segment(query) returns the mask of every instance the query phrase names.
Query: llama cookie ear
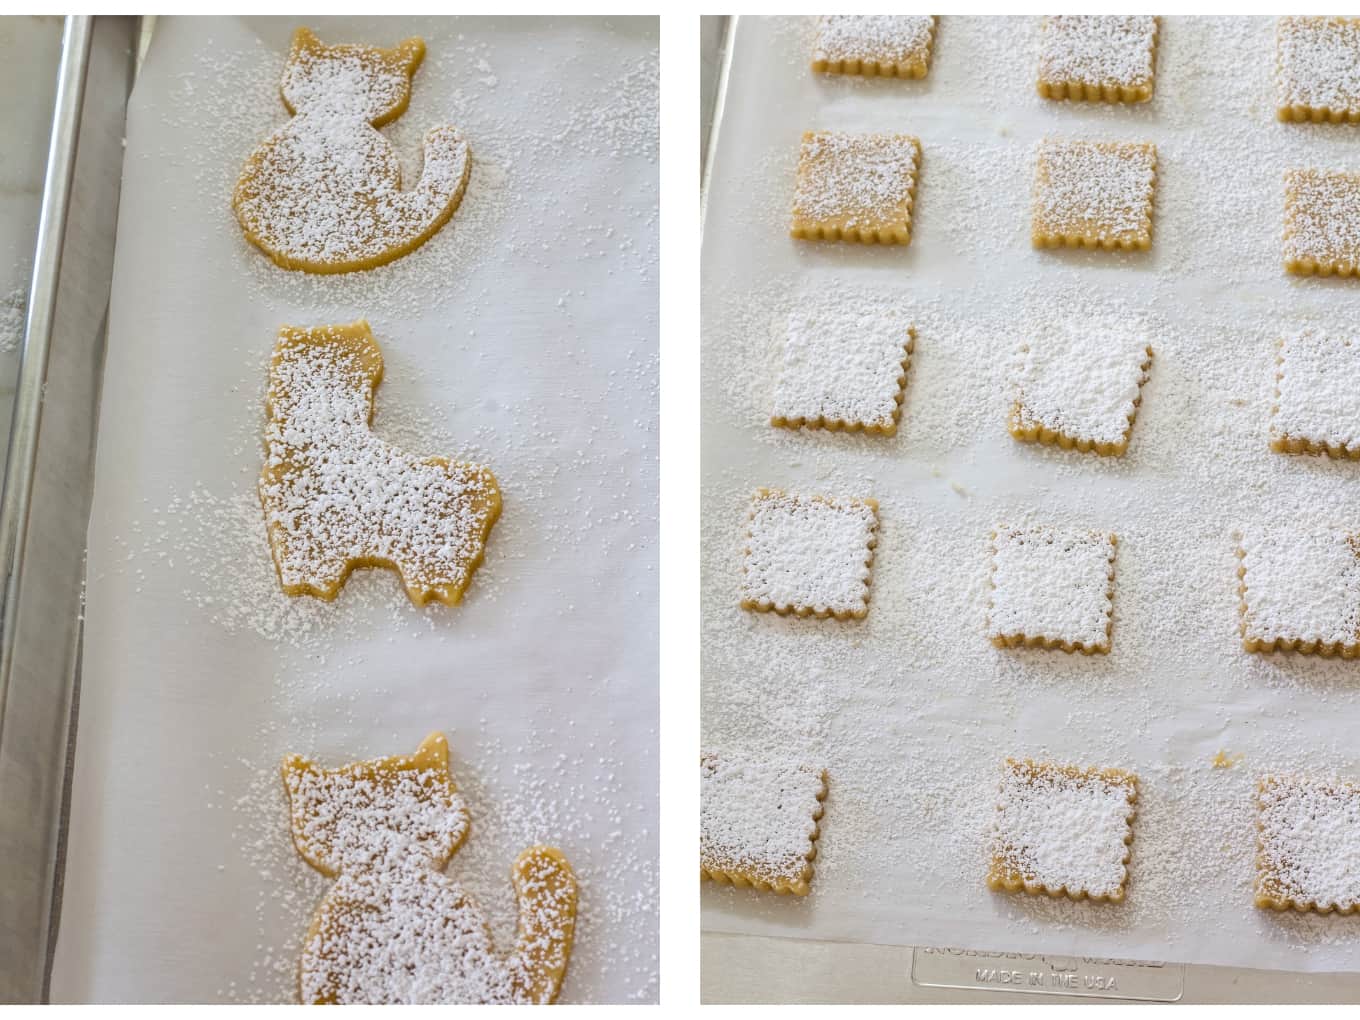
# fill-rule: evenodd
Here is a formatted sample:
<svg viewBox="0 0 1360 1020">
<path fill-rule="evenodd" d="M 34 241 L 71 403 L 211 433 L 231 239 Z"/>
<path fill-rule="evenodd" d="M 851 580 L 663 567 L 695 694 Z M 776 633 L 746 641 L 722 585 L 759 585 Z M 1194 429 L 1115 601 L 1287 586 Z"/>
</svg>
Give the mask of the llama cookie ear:
<svg viewBox="0 0 1360 1020">
<path fill-rule="evenodd" d="M 299 27 L 294 33 L 292 40 L 291 51 L 293 55 L 318 51 L 323 48 L 320 40 L 312 30 L 306 27 Z"/>
</svg>

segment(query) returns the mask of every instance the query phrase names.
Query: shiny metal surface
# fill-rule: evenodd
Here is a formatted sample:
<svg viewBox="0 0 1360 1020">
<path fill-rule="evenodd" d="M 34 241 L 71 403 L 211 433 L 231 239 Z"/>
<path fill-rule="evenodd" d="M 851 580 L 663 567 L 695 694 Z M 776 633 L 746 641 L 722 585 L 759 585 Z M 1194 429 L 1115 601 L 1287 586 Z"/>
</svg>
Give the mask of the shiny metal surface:
<svg viewBox="0 0 1360 1020">
<path fill-rule="evenodd" d="M 5 579 L 0 644 L 0 882 L 0 1001 L 30 1002 L 43 1000 L 59 908 L 64 814 L 78 677 L 85 537 L 90 501 L 94 444 L 121 175 L 125 108 L 133 76 L 138 20 L 132 17 L 69 17 L 66 21 L 26 325 L 0 511 L 0 559 Z"/>
<path fill-rule="evenodd" d="M 700 121 L 701 181 L 706 172 L 707 155 L 710 150 L 712 128 L 717 110 L 718 98 L 724 90 L 723 75 L 728 53 L 727 42 L 729 25 L 734 20 L 734 16 L 716 15 L 702 15 L 699 20 L 700 42 Z"/>
<path fill-rule="evenodd" d="M 704 932 L 701 943 L 701 1002 L 715 1004 L 777 1003 L 930 1004 L 1022 1004 L 1041 1009 L 1062 1004 L 1096 1005 L 1129 1001 L 1113 995 L 1097 999 L 1069 993 L 1036 996 L 999 987 L 980 988 L 976 983 L 927 986 L 913 980 L 913 967 L 922 951 L 906 947 Z M 1355 974 L 1313 974 L 1203 966 L 1187 966 L 1177 969 L 1171 992 L 1179 991 L 1178 1002 L 1190 1004 L 1219 1003 L 1355 1003 L 1360 996 Z"/>
<path fill-rule="evenodd" d="M 711 157 L 716 147 L 716 139 L 721 126 L 723 107 L 731 65 L 732 49 L 730 44 L 738 21 L 738 16 L 703 16 L 701 20 L 701 111 L 700 115 L 701 135 L 700 227 L 702 232 L 712 162 Z"/>
<path fill-rule="evenodd" d="M 0 563 L 5 564 L 5 602 L 0 638 L 12 631 L 24 551 L 20 538 L 25 527 L 30 507 L 32 476 L 55 310 L 67 214 L 74 175 L 80 109 L 83 98 L 93 23 L 90 17 L 69 17 L 66 22 L 40 217 L 21 364 L 12 423 L 0 515 Z M 7 640 L 0 649 L 0 734 L 3 730 L 13 649 Z"/>
</svg>

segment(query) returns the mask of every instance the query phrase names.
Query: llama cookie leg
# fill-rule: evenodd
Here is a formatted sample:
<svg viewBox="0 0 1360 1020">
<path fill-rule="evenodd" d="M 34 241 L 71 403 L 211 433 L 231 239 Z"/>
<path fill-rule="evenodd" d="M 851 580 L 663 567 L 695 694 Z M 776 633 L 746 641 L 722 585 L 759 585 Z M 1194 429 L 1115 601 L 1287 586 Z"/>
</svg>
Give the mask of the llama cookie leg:
<svg viewBox="0 0 1360 1020">
<path fill-rule="evenodd" d="M 461 601 L 473 573 L 482 563 L 489 535 L 501 512 L 502 503 L 497 481 L 490 470 L 480 465 L 449 461 L 444 458 L 432 458 L 422 463 L 443 472 L 433 487 L 447 493 L 447 504 L 456 508 L 433 524 L 431 543 L 423 549 L 416 543 L 394 541 L 391 566 L 401 574 L 408 597 L 418 606 L 434 601 L 454 606 Z M 445 567 L 432 571 L 426 562 L 430 546 L 446 551 L 441 558 L 454 563 L 453 570 Z"/>
<path fill-rule="evenodd" d="M 512 877 L 519 906 L 519 920 L 514 957 L 511 962 L 512 977 L 523 1000 L 534 1004 L 548 1004 L 554 1002 L 561 988 L 573 942 L 577 897 L 577 882 L 566 858 L 555 848 L 539 846 L 522 851 L 513 866 Z"/>
<path fill-rule="evenodd" d="M 352 568 L 343 556 L 332 556 L 305 535 L 295 535 L 278 526 L 270 526 L 271 551 L 281 588 L 287 594 L 293 596 L 309 595 L 327 601 L 334 601 Z M 298 568 L 299 563 L 308 563 L 306 571 Z"/>
</svg>

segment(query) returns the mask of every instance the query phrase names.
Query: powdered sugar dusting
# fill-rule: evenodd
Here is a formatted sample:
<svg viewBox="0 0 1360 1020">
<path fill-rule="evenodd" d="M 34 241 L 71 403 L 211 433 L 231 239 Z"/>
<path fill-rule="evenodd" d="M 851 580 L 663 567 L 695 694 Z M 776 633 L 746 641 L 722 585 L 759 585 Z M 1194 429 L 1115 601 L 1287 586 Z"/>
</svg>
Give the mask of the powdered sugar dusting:
<svg viewBox="0 0 1360 1020">
<path fill-rule="evenodd" d="M 752 609 L 820 616 L 863 616 L 867 611 L 870 564 L 877 525 L 876 506 L 872 500 L 841 500 L 763 490 L 754 497 L 750 512 L 746 559 L 741 590 L 741 605 Z"/>
<path fill-rule="evenodd" d="M 1108 651 L 1110 646 L 1110 622 L 1114 573 L 1115 539 L 1109 534 L 1066 531 L 1048 528 L 1023 530 L 1003 525 L 994 533 L 988 635 L 997 644 L 1031 643 L 1089 651 Z"/>
<path fill-rule="evenodd" d="M 1335 455 L 1360 456 L 1360 343 L 1345 336 L 1329 335 L 1313 329 L 1305 329 L 1285 339 L 1280 346 L 1275 405 L 1272 409 L 1270 436 L 1272 446 L 1283 452 L 1319 452 L 1325 450 Z"/>
<path fill-rule="evenodd" d="M 795 225 L 800 221 L 836 221 L 841 227 L 850 229 L 909 228 L 920 145 L 916 138 L 904 135 L 852 135 L 839 132 L 808 132 L 801 143 L 793 209 Z"/>
<path fill-rule="evenodd" d="M 1071 88 L 1118 89 L 1145 99 L 1151 92 L 1157 23 L 1155 16 L 1069 16 L 1049 16 L 1044 19 L 1039 64 L 1040 87 L 1067 86 L 1066 94 L 1073 98 L 1084 98 L 1080 93 L 1073 95 Z M 1060 91 L 1051 98 L 1063 98 L 1064 92 Z M 1127 93 L 1123 98 L 1132 99 L 1136 96 Z"/>
<path fill-rule="evenodd" d="M 992 876 L 997 887 L 1014 875 L 1028 892 L 1065 892 L 1069 895 L 1118 900 L 1123 898 L 1136 788 L 1134 776 L 1008 759 L 1005 765 L 997 805 L 994 858 Z"/>
<path fill-rule="evenodd" d="M 1349 913 L 1360 906 L 1360 785 L 1316 776 L 1266 776 L 1261 779 L 1259 793 L 1260 846 L 1257 887 L 1258 905 L 1284 909 L 1292 907 Z"/>
<path fill-rule="evenodd" d="M 1360 173 L 1313 169 L 1288 170 L 1285 175 L 1284 263 L 1292 272 L 1350 275 L 1360 267 Z"/>
<path fill-rule="evenodd" d="M 913 331 L 904 308 L 872 306 L 854 310 L 813 305 L 790 313 L 783 365 L 776 392 L 772 417 L 775 425 L 808 425 L 838 428 L 866 428 L 888 432 L 895 431 L 910 352 L 914 344 Z"/>
<path fill-rule="evenodd" d="M 656 160 L 659 51 L 623 18 L 589 27 L 567 27 L 573 50 L 559 56 L 560 74 L 518 62 L 514 32 L 487 20 L 457 26 L 434 19 L 410 19 L 401 23 L 421 32 L 429 47 L 412 86 L 409 110 L 380 130 L 401 166 L 403 181 L 421 178 L 423 140 L 431 125 L 452 124 L 476 147 L 465 192 L 453 220 L 416 250 L 388 264 L 353 274 L 283 273 L 244 240 L 229 203 L 246 157 L 267 137 L 289 124 L 289 115 L 279 100 L 279 82 L 286 52 L 255 38 L 249 46 L 220 46 L 197 56 L 193 69 L 177 73 L 157 114 L 164 129 L 181 133 L 206 124 L 212 127 L 195 147 L 148 148 L 136 157 L 146 164 L 173 162 L 195 181 L 215 229 L 241 248 L 248 301 L 305 308 L 313 315 L 364 315 L 377 325 L 420 309 L 452 311 L 450 327 L 496 308 L 494 295 L 481 286 L 463 286 L 490 258 L 507 258 L 531 271 L 541 266 L 548 251 L 573 264 L 590 264 L 604 257 L 618 258 L 621 272 L 654 281 L 656 207 L 628 204 L 629 230 L 605 223 L 586 209 L 582 226 L 568 223 L 562 209 L 563 172 L 597 160 L 640 158 Z M 500 96 L 533 93 L 542 117 L 521 117 Z M 338 43 L 374 40 L 371 32 L 358 36 L 317 23 L 325 39 Z M 186 239 L 185 255 L 192 257 L 207 241 L 198 237 Z M 596 59 L 601 36 L 611 56 L 603 65 Z M 613 62 L 641 49 L 623 71 Z M 498 68 L 499 75 L 489 77 L 478 65 Z M 380 34 L 394 33 L 390 22 Z"/>
<path fill-rule="evenodd" d="M 536 848 L 521 855 L 515 869 L 521 932 L 514 952 L 498 954 L 482 911 L 457 881 L 441 869 L 468 836 L 469 813 L 447 770 L 447 746 L 441 734 L 426 741 L 414 759 L 385 759 L 327 771 L 296 757 L 285 762 L 284 777 L 298 851 L 315 867 L 338 877 L 322 901 L 302 953 L 300 980 L 303 1002 L 362 1003 L 503 1003 L 552 1001 L 571 946 L 577 887 L 569 868 L 557 852 Z"/>
<path fill-rule="evenodd" d="M 458 956 L 435 968 L 436 978 L 454 982 L 465 994 L 517 995 L 506 979 L 521 905 L 510 880 L 510 864 L 525 847 L 550 843 L 563 849 L 579 882 L 580 894 L 565 999 L 578 998 L 580 988 L 609 976 L 657 966 L 650 946 L 618 937 L 638 912 L 650 910 L 655 896 L 655 872 L 646 866 L 647 829 L 630 826 L 601 843 L 592 834 L 591 818 L 602 817 L 618 827 L 635 820 L 634 810 L 621 803 L 620 782 L 626 763 L 608 755 L 568 755 L 560 763 L 564 774 L 586 767 L 598 770 L 587 787 L 563 786 L 559 775 L 538 773 L 525 762 L 531 748 L 501 742 L 483 719 L 477 727 L 459 731 L 454 740 L 455 813 L 419 807 L 400 791 L 416 792 L 410 783 L 400 786 L 374 821 L 412 815 L 447 856 L 450 837 L 467 834 L 447 868 L 448 884 L 464 892 L 463 905 L 451 910 L 447 886 L 432 888 L 382 872 L 386 881 L 376 888 L 362 879 L 343 888 L 302 862 L 289 833 L 290 808 L 275 762 L 236 762 L 248 792 L 227 805 L 234 817 L 233 839 L 273 888 L 255 904 L 260 954 L 253 972 L 224 978 L 223 999 L 257 1002 L 292 1000 L 298 993 L 298 962 L 308 945 L 308 929 L 320 903 L 331 893 L 391 904 L 389 917 L 406 931 L 388 930 L 377 944 L 409 939 L 418 928 L 411 915 L 431 909 L 435 916 L 465 916 L 469 903 L 476 905 L 473 919 L 484 931 L 432 931 L 434 940 L 457 936 L 457 952 L 474 955 L 478 973 L 457 973 Z M 350 962 L 375 985 L 406 996 L 416 989 L 391 985 L 401 978 L 381 963 L 395 960 L 386 947 L 377 957 L 361 952 Z M 270 731 L 272 743 L 295 747 L 313 744 L 298 718 Z M 392 829 L 381 838 L 397 847 L 408 844 L 410 837 Z M 335 806 L 353 805 L 355 796 L 342 790 Z M 346 823 L 353 834 L 365 831 L 351 820 Z M 642 987 L 632 998 L 646 999 L 651 994 Z M 618 858 L 627 862 L 621 882 Z M 548 736 L 550 724 L 534 732 Z"/>
<path fill-rule="evenodd" d="M 1315 529 L 1303 524 L 1248 531 L 1241 536 L 1243 637 L 1246 642 L 1268 652 L 1278 641 L 1289 647 L 1297 642 L 1323 646 L 1326 651 L 1360 651 L 1360 540 L 1353 529 Z"/>
<path fill-rule="evenodd" d="M 935 20 L 933 16 L 912 15 L 824 15 L 819 18 L 813 58 L 813 69 L 828 72 L 896 74 L 903 77 L 923 78 L 928 70 Z"/>
<path fill-rule="evenodd" d="M 1355 504 L 1356 462 L 1269 450 L 1279 339 L 1307 327 L 1347 338 L 1360 312 L 1360 290 L 1351 282 L 1287 275 L 1280 262 L 1282 174 L 1293 166 L 1349 167 L 1356 142 L 1349 129 L 1323 124 L 1281 124 L 1274 113 L 1274 19 L 1161 17 L 1154 96 L 1144 104 L 1056 103 L 1035 94 L 1041 18 L 942 17 L 930 75 L 923 85 L 810 75 L 807 64 L 816 18 L 741 18 L 705 225 L 703 279 L 702 743 L 826 764 L 833 791 L 807 900 L 703 886 L 704 929 L 903 946 L 930 945 L 1297 970 L 1355 971 L 1360 932 L 1354 918 L 1255 909 L 1256 779 L 1264 772 L 1360 776 L 1353 721 L 1360 704 L 1357 662 L 1314 655 L 1249 653 L 1241 644 L 1235 528 L 1348 525 Z M 1141 779 L 1126 901 L 1118 906 L 990 893 L 985 884 L 1000 756 L 1127 767 Z M 880 516 L 869 616 L 846 626 L 742 611 L 731 595 L 740 580 L 751 486 L 775 481 L 792 492 L 873 493 Z M 847 313 L 875 300 L 907 303 L 918 335 L 897 437 L 769 427 L 790 314 L 812 296 Z M 1016 347 L 1061 322 L 1127 312 L 1156 350 L 1125 456 L 1101 457 L 1013 439 L 1006 429 Z M 1118 534 L 1110 653 L 1090 656 L 994 646 L 986 640 L 991 534 L 998 524 Z M 785 238 L 795 135 L 810 123 L 854 132 L 909 129 L 923 140 L 922 196 L 908 249 L 805 245 Z M 1156 243 L 1145 253 L 1032 248 L 1033 151 L 1044 137 L 1131 138 L 1157 144 Z"/>
<path fill-rule="evenodd" d="M 333 595 L 354 565 L 375 562 L 396 566 L 413 601 L 458 602 L 482 556 L 487 536 L 500 511 L 500 495 L 493 476 L 484 467 L 436 460 L 421 460 L 376 437 L 370 427 L 375 389 L 382 370 L 381 356 L 365 322 L 355 326 L 283 331 L 271 370 L 265 465 L 260 486 L 266 524 L 283 588 L 291 594 Z"/>
<path fill-rule="evenodd" d="M 434 726 L 451 734 L 460 789 L 476 823 L 452 870 L 484 911 L 497 947 L 513 946 L 516 905 L 507 868 L 525 846 L 555 844 L 569 858 L 582 887 L 576 939 L 562 1001 L 655 1001 L 658 992 L 655 659 L 658 215 L 654 161 L 656 19 L 534 20 L 456 17 L 365 23 L 323 18 L 314 25 L 328 43 L 391 41 L 417 33 L 430 45 L 405 115 L 383 129 L 409 182 L 419 179 L 421 138 L 429 124 L 458 123 L 477 150 L 467 193 L 454 220 L 415 252 L 379 269 L 335 277 L 282 271 L 246 242 L 230 208 L 231 190 L 250 151 L 288 119 L 277 93 L 291 22 L 163 19 L 132 101 L 100 444 L 102 467 L 92 521 L 79 766 L 72 841 L 100 849 L 68 862 L 63 940 L 54 998 L 293 1001 L 307 923 L 331 883 L 302 863 L 291 845 L 278 761 L 303 749 L 330 763 L 410 747 Z M 335 602 L 284 595 L 270 557 L 258 492 L 270 352 L 281 323 L 347 322 L 370 319 L 387 363 L 373 425 L 377 437 L 404 451 L 492 465 L 506 501 L 489 558 L 459 607 L 412 605 L 393 570 L 357 570 Z M 217 917 L 211 946 L 183 933 Z M 626 617 L 599 613 L 599 601 L 629 605 Z M 162 853 L 190 833 L 194 853 Z M 80 840 L 94 823 L 110 840 Z"/>
<path fill-rule="evenodd" d="M 1038 335 L 1024 341 L 1016 359 L 1012 430 L 1027 433 L 1045 429 L 1075 441 L 1119 447 L 1128 442 L 1137 403 L 1150 361 L 1149 340 L 1137 321 L 1117 314 L 1102 316 L 1095 309 L 1082 318 L 1060 320 L 1044 327 Z"/>
<path fill-rule="evenodd" d="M 15 353 L 23 343 L 26 325 L 27 294 L 23 289 L 17 288 L 0 300 L 0 354 Z"/>
<path fill-rule="evenodd" d="M 234 206 L 247 235 L 282 266 L 320 272 L 346 271 L 388 261 L 423 243 L 446 220 L 462 196 L 469 172 L 470 148 L 460 132 L 450 127 L 433 128 L 425 138 L 423 171 L 416 186 L 402 190 L 400 165 L 390 143 L 373 127 L 393 118 L 405 105 L 412 75 L 425 50 L 419 39 L 390 52 L 355 46 L 325 47 L 304 28 L 297 33 L 283 80 L 283 95 L 295 117 L 252 153 L 235 191 Z"/>
<path fill-rule="evenodd" d="M 1360 18 L 1288 16 L 1278 19 L 1276 80 L 1278 113 L 1281 119 L 1310 120 L 1360 120 Z"/>
<path fill-rule="evenodd" d="M 806 893 L 811 875 L 811 860 L 826 788 L 822 770 L 788 758 L 752 759 L 739 754 L 704 752 L 700 758 L 700 869 L 707 877 L 729 881 L 736 880 L 785 892 Z"/>
<path fill-rule="evenodd" d="M 1150 242 L 1153 186 L 1155 178 L 1156 151 L 1153 145 L 1046 139 L 1038 146 L 1034 196 L 1033 233 L 1036 245 L 1085 244 L 1110 248 L 1147 247 Z"/>
</svg>

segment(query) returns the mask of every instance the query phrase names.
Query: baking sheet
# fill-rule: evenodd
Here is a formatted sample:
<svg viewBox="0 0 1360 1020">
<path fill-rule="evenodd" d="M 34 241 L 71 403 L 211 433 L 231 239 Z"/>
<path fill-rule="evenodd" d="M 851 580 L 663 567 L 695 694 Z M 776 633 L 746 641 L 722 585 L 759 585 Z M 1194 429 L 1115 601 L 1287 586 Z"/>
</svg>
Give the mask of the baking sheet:
<svg viewBox="0 0 1360 1020">
<path fill-rule="evenodd" d="M 1262 525 L 1355 525 L 1356 464 L 1274 454 L 1266 446 L 1276 340 L 1305 323 L 1346 331 L 1360 309 L 1355 281 L 1289 278 L 1281 267 L 1282 172 L 1292 166 L 1358 167 L 1350 128 L 1279 124 L 1273 117 L 1274 19 L 1162 18 L 1154 100 L 1135 108 L 1046 102 L 1034 94 L 1038 19 L 940 18 L 930 76 L 921 82 L 824 77 L 810 73 L 811 19 L 742 18 L 708 198 L 703 255 L 703 745 L 797 754 L 826 767 L 831 777 L 812 893 L 805 901 L 705 885 L 701 924 L 709 931 L 1318 971 L 1360 970 L 1358 919 L 1268 914 L 1252 907 L 1255 776 L 1272 768 L 1360 777 L 1353 735 L 1360 664 L 1297 656 L 1249 656 L 1239 646 L 1234 529 Z M 1005 755 L 1130 767 L 1142 777 L 1127 900 L 1120 907 L 993 894 L 985 888 L 986 838 Z M 895 438 L 776 430 L 767 424 L 788 310 L 804 301 L 903 301 L 918 328 L 900 431 Z M 1006 432 L 1007 366 L 1020 342 L 1047 329 L 1104 318 L 1140 321 L 1155 353 L 1129 451 L 1120 461 L 1014 442 Z M 867 620 L 845 623 L 746 613 L 736 605 L 748 498 L 759 485 L 879 499 L 881 522 Z M 1002 521 L 1108 528 L 1119 536 L 1111 655 L 994 649 L 984 638 L 989 532 Z M 893 130 L 919 135 L 923 150 L 911 245 L 905 250 L 797 242 L 786 233 L 798 138 L 806 129 Z M 1159 161 L 1152 250 L 1144 255 L 1032 250 L 1028 218 L 1033 146 L 1042 136 L 1156 141 Z"/>
<path fill-rule="evenodd" d="M 50 16 L 13 16 L 0 19 L 0 52 L 5 57 L 0 67 L 0 94 L 6 95 L 5 130 L 22 144 L 8 145 L 0 157 L 0 429 L 7 438 L 12 416 L 20 349 L 23 342 L 32 269 L 61 48 L 62 18 Z"/>
<path fill-rule="evenodd" d="M 406 113 L 386 131 L 413 181 L 423 132 L 441 121 L 462 127 L 475 164 L 465 200 L 451 222 L 418 252 L 374 272 L 325 278 L 283 272 L 245 243 L 229 208 L 229 194 L 244 157 L 287 117 L 277 92 L 293 19 L 161 19 L 132 98 L 91 527 L 83 677 L 63 907 L 52 982 L 53 1001 L 244 1001 L 292 999 L 299 939 L 327 883 L 299 862 L 290 846 L 276 767 L 286 752 L 308 752 L 327 765 L 409 750 L 435 728 L 450 735 L 456 778 L 470 801 L 473 834 L 449 867 L 485 906 L 501 939 L 514 931 L 508 869 L 517 851 L 540 840 L 563 848 L 582 882 L 578 934 L 561 1001 L 654 1001 L 657 994 L 657 421 L 657 19 L 310 19 L 323 41 L 390 43 L 420 33 L 429 48 Z M 415 452 L 481 460 L 498 475 L 505 508 L 464 604 L 414 609 L 389 571 L 358 572 L 333 604 L 282 596 L 274 579 L 254 497 L 267 360 L 279 325 L 369 320 L 386 359 L 374 427 Z"/>
</svg>

